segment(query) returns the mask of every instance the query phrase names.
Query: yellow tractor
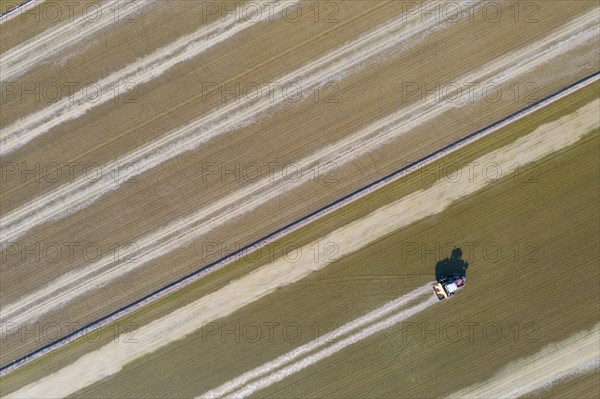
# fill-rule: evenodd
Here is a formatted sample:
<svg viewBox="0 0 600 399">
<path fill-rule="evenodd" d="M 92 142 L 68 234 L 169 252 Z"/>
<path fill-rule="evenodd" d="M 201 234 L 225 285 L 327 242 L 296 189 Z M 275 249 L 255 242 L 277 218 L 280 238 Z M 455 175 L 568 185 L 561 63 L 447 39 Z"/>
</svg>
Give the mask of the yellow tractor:
<svg viewBox="0 0 600 399">
<path fill-rule="evenodd" d="M 437 283 L 433 286 L 434 292 L 437 296 L 439 300 L 445 299 L 455 294 L 459 288 L 463 286 L 466 279 L 466 276 L 456 275 L 448 276 L 443 279 Z"/>
</svg>

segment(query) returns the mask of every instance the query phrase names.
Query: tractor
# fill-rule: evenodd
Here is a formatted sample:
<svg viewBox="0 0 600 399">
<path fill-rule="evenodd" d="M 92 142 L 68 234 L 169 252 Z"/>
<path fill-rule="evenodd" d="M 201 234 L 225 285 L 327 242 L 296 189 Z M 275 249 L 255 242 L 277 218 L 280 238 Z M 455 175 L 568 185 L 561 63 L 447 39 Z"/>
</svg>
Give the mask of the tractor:
<svg viewBox="0 0 600 399">
<path fill-rule="evenodd" d="M 439 300 L 445 299 L 455 294 L 459 288 L 461 288 L 464 284 L 467 276 L 461 275 L 450 275 L 439 281 L 433 286 L 434 291 L 437 296 Z"/>
</svg>

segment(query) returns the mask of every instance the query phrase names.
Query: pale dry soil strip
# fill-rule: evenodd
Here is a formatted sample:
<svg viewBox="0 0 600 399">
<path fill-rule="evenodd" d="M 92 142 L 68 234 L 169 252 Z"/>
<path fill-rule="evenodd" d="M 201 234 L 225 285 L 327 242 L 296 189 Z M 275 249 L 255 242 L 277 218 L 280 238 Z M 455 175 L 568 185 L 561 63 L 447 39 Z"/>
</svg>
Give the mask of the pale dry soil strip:
<svg viewBox="0 0 600 399">
<path fill-rule="evenodd" d="M 375 211 L 365 217 L 333 231 L 321 239 L 306 246 L 299 260 L 292 264 L 283 257 L 260 268 L 218 290 L 180 308 L 175 311 L 140 328 L 137 335 L 140 344 L 134 346 L 120 342 L 112 342 L 81 357 L 71 364 L 8 395 L 7 398 L 30 398 L 63 397 L 117 373 L 126 365 L 199 329 L 206 323 L 231 314 L 247 304 L 264 297 L 278 288 L 291 284 L 325 267 L 330 263 L 358 250 L 397 230 L 423 219 L 441 212 L 455 202 L 465 198 L 489 184 L 490 180 L 479 171 L 474 174 L 471 170 L 472 179 L 460 185 L 444 180 L 439 181 L 429 188 L 417 191 Z M 510 170 L 510 166 L 516 164 L 525 165 L 574 144 L 588 133 L 599 127 L 600 123 L 597 110 L 600 105 L 600 100 L 596 99 L 578 110 L 555 121 L 538 127 L 534 132 L 476 160 L 480 164 L 496 163 L 503 170 Z M 333 256 L 322 242 L 337 242 L 339 249 Z M 313 256 L 315 250 L 322 256 Z"/>
<path fill-rule="evenodd" d="M 274 182 L 267 178 L 232 194 L 216 203 L 169 225 L 137 241 L 135 247 L 139 253 L 138 262 L 118 265 L 105 269 L 115 262 L 111 255 L 83 269 L 68 273 L 47 286 L 3 308 L 1 320 L 9 320 L 15 323 L 28 322 L 55 308 L 63 305 L 76 297 L 105 284 L 160 256 L 186 244 L 239 215 L 253 210 L 262 204 L 297 187 L 311 177 L 307 176 L 292 183 L 278 180 Z M 432 98 L 425 103 L 419 103 L 401 110 L 372 124 L 341 141 L 325 148 L 299 161 L 299 165 L 308 169 L 313 165 L 334 161 L 337 165 L 342 165 L 391 141 L 397 139 L 414 127 L 434 118 L 451 108 L 460 106 L 452 102 L 439 103 Z M 473 72 L 461 77 L 459 81 L 469 82 L 491 77 L 498 84 L 559 56 L 579 43 L 583 35 L 572 36 L 572 28 L 575 24 L 567 24 L 571 29 L 565 27 L 538 42 L 495 60 Z M 597 28 L 589 30 L 587 38 L 594 38 Z M 545 47 L 558 39 L 563 39 L 549 47 Z M 449 98 L 454 93 L 448 93 Z"/>
<path fill-rule="evenodd" d="M 561 380 L 598 369 L 600 362 L 600 323 L 590 330 L 581 332 L 563 341 L 551 344 L 532 356 L 518 360 L 509 364 L 497 375 L 488 381 L 474 385 L 451 395 L 449 398 L 498 399 L 519 397 L 547 387 Z"/>
</svg>

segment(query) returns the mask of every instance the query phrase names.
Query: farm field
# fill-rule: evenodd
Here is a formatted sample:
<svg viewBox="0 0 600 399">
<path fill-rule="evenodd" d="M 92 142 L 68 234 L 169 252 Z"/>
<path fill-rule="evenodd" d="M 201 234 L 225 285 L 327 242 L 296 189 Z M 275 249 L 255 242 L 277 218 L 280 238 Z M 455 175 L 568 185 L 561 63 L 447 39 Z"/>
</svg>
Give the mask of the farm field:
<svg viewBox="0 0 600 399">
<path fill-rule="evenodd" d="M 474 5 L 466 1 L 177 1 L 150 0 L 71 3 L 43 0 L 18 15 L 0 21 L 0 397 L 279 397 L 401 398 L 444 397 L 592 397 L 600 391 L 597 381 L 599 360 L 600 130 L 600 9 L 595 1 L 512 2 L 487 0 Z M 468 264 L 468 281 L 456 296 L 438 304 L 431 287 L 443 266 L 435 265 L 458 247 Z M 85 325 L 93 330 L 85 336 L 54 344 Z M 418 161 L 408 174 L 396 180 L 389 174 Z M 225 257 L 258 239 L 260 243 L 230 259 Z M 379 181 L 361 195 L 355 191 Z M 90 20 L 91 6 L 100 18 Z"/>
<path fill-rule="evenodd" d="M 283 19 L 248 27 L 243 34 L 217 43 L 194 58 L 177 63 L 146 83 L 147 75 L 133 74 L 143 80 L 134 102 L 71 103 L 56 109 L 70 116 L 61 123 L 49 118 L 48 108 L 59 105 L 17 95 L 6 100 L 0 120 L 9 133 L 20 117 L 33 118 L 29 130 L 19 130 L 3 147 L 14 149 L 4 155 L 5 162 L 18 168 L 47 164 L 102 165 L 109 171 L 101 183 L 84 175 L 82 166 L 50 182 L 17 173 L 6 178 L 0 194 L 6 241 L 12 244 L 0 269 L 0 300 L 23 317 L 10 322 L 26 322 L 25 309 L 42 300 L 41 292 L 53 283 L 53 292 L 72 296 L 61 308 L 62 296 L 44 303 L 48 310 L 35 309 L 40 332 L 12 342 L 16 335 L 7 336 L 7 349 L 0 354 L 3 365 L 53 340 L 46 325 L 81 326 L 111 312 L 288 223 L 380 177 L 506 115 L 596 70 L 594 24 L 597 18 L 594 2 L 580 2 L 557 14 L 558 2 L 544 3 L 535 16 L 546 23 L 523 23 L 518 41 L 506 35 L 520 20 L 506 18 L 492 24 L 481 16 L 457 24 L 404 13 L 400 2 L 350 2 L 341 3 L 336 24 L 316 23 L 309 13 L 294 25 Z M 154 2 L 139 11 L 139 23 L 109 25 L 110 29 L 98 30 L 109 53 L 98 63 L 97 46 L 84 40 L 64 62 L 34 67 L 14 81 L 79 81 L 97 81 L 184 34 L 193 34 L 198 27 L 190 22 L 174 34 L 147 40 L 147 24 L 159 23 L 155 8 L 164 3 Z M 323 97 L 335 96 L 334 102 L 316 101 L 312 95 L 298 103 L 267 101 L 259 108 L 246 97 L 233 95 L 223 104 L 221 93 L 208 95 L 207 84 L 288 83 L 288 79 L 289 75 L 303 89 L 317 81 L 324 85 Z M 473 81 L 492 82 L 503 89 L 500 98 L 478 97 L 444 102 L 439 93 L 427 96 L 426 88 L 450 88 Z M 397 130 L 368 146 L 358 147 L 386 127 L 376 125 L 386 118 Z M 178 2 L 161 16 L 164 20 L 203 9 L 187 9 L 187 2 Z M 0 33 L 9 44 L 24 27 L 10 20 Z M 211 139 L 192 134 L 194 121 L 205 114 L 202 125 L 218 126 L 206 133 Z M 262 186 L 240 170 L 262 164 Z M 95 275 L 112 271 L 102 290 L 84 276 Z M 292 167 L 301 170 L 303 180 L 289 182 L 284 178 Z M 153 152 L 161 137 L 176 135 L 180 138 Z M 462 44 L 475 34 L 481 39 L 470 46 L 446 46 L 447 40 Z M 238 118 L 221 119 L 220 110 L 228 106 Z M 346 45 L 345 57 L 332 58 L 333 51 Z M 400 23 L 393 29 L 384 25 L 398 15 Z M 220 22 L 219 16 L 210 16 L 201 26 Z M 115 181 L 111 171 L 115 164 L 123 179 Z M 366 42 L 370 31 L 378 31 L 379 39 Z M 67 272 L 76 273 L 75 282 L 63 280 Z M 74 243 L 73 257 L 62 243 Z M 37 254 L 27 255 L 27 248 L 40 248 Z M 124 50 L 141 42 L 134 52 Z M 356 152 L 344 157 L 346 147 Z M 418 92 L 407 96 L 407 87 Z M 264 175 L 273 166 L 274 176 Z M 53 258 L 57 245 L 60 255 Z"/>
<path fill-rule="evenodd" d="M 438 304 L 410 320 L 409 335 L 396 328 L 386 330 L 317 364 L 262 392 L 273 397 L 290 396 L 306 391 L 317 397 L 345 397 L 358 392 L 358 396 L 386 397 L 401 388 L 406 397 L 421 397 L 436 386 L 441 388 L 428 394 L 436 397 L 449 394 L 442 383 L 449 375 L 466 386 L 489 378 L 506 363 L 534 353 L 548 344 L 565 338 L 582 329 L 592 327 L 598 310 L 598 303 L 587 299 L 598 294 L 597 252 L 593 246 L 595 226 L 584 222 L 597 217 L 597 187 L 592 184 L 597 178 L 598 141 L 597 128 L 574 146 L 535 162 L 535 175 L 508 176 L 438 214 L 399 231 L 312 274 L 307 278 L 271 294 L 210 325 L 129 365 L 108 380 L 96 383 L 77 395 L 96 397 L 145 397 L 161 392 L 161 397 L 191 397 L 314 338 L 315 325 L 328 331 L 434 278 L 434 264 L 442 255 L 436 245 L 476 243 L 468 272 L 470 285 L 453 300 Z M 459 162 L 469 163 L 492 151 L 530 133 L 540 126 L 573 112 L 598 97 L 596 83 L 500 130 L 494 134 L 439 161 L 433 167 Z M 443 180 L 446 176 L 433 174 L 424 180 L 422 173 L 416 172 L 403 181 L 398 181 L 320 220 L 315 228 L 310 225 L 273 247 L 281 248 L 287 239 L 302 246 L 345 224 L 412 192 L 433 185 L 436 177 Z M 229 282 L 261 264 L 272 261 L 272 255 L 250 262 L 246 259 L 212 274 L 193 285 L 121 321 L 125 325 L 140 327 Z M 305 333 L 297 339 L 284 339 L 280 329 L 275 329 L 273 341 L 265 337 L 250 343 L 247 336 L 235 332 L 236 322 L 239 326 L 297 323 Z M 39 361 L 59 368 L 99 345 L 81 340 Z M 25 381 L 47 367 L 36 367 L 34 363 L 15 372 L 1 385 L 8 386 L 15 381 Z M 465 327 L 470 324 L 502 328 L 502 335 L 497 338 L 479 334 L 469 337 Z M 451 344 L 441 336 L 441 327 L 458 321 L 463 337 Z M 577 250 L 571 253 L 562 248 L 561 231 L 568 231 L 576 237 Z M 502 249 L 504 255 L 492 260 L 478 248 L 493 245 Z M 571 213 L 547 212 L 565 202 L 579 204 Z M 570 279 L 559 286 L 554 283 L 565 265 L 569 265 Z M 443 356 L 454 345 L 470 348 L 452 358 Z M 550 297 L 537 295 L 548 285 L 558 294 Z M 433 249 L 433 253 L 414 252 L 414 243 Z M 105 332 L 99 341 L 109 342 L 113 337 Z M 486 364 L 475 373 L 471 367 L 479 362 Z M 435 332 L 421 337 L 420 327 Z M 547 223 L 560 226 L 559 230 L 547 229 Z M 426 366 L 435 360 L 440 364 L 435 368 Z M 360 384 L 363 375 L 369 376 L 366 383 Z M 223 328 L 229 329 L 229 334 L 221 335 Z M 208 360 L 214 367 L 202 367 Z M 526 216 L 528 224 L 519 223 Z"/>
</svg>

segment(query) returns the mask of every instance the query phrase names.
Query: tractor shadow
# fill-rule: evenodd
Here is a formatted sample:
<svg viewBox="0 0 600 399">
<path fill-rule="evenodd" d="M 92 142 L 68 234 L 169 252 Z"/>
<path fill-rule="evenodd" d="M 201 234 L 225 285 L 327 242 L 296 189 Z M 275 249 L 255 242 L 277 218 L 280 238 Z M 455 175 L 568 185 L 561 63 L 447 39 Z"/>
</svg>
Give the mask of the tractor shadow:
<svg viewBox="0 0 600 399">
<path fill-rule="evenodd" d="M 468 269 L 468 264 L 462 257 L 463 251 L 458 247 L 453 249 L 450 258 L 446 258 L 440 261 L 436 264 L 435 269 L 436 279 L 438 282 L 444 280 L 447 276 L 460 275 L 466 277 L 467 267 Z"/>
</svg>

